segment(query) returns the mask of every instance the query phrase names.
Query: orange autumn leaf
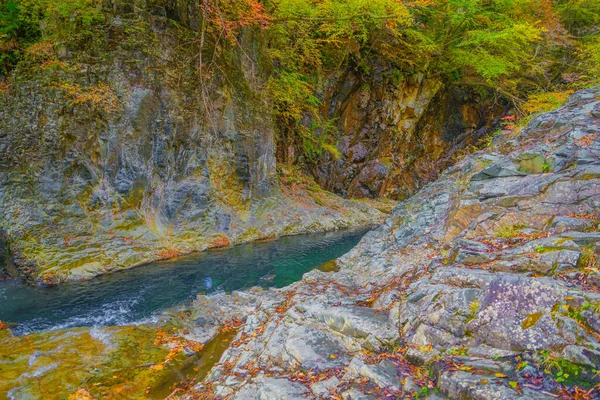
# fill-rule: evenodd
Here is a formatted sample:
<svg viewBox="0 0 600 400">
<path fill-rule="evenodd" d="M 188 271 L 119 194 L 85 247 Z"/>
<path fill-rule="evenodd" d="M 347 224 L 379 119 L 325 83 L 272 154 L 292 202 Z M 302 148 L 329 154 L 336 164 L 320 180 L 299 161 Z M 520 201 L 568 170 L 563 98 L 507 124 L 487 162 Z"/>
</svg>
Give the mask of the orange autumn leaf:
<svg viewBox="0 0 600 400">
<path fill-rule="evenodd" d="M 155 371 L 160 371 L 164 369 L 164 365 L 162 363 L 160 364 L 156 364 L 151 366 L 150 369 L 151 369 Z"/>
<path fill-rule="evenodd" d="M 87 390 L 83 388 L 80 388 L 74 393 L 68 396 L 68 400 L 95 400 Z"/>
</svg>

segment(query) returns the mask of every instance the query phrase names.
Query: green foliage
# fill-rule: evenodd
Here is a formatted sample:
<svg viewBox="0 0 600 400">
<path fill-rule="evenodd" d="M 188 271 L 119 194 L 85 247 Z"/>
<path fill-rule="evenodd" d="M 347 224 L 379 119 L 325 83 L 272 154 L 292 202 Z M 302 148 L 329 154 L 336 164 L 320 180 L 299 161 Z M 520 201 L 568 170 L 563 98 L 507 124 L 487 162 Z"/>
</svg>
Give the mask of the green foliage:
<svg viewBox="0 0 600 400">
<path fill-rule="evenodd" d="M 600 2 L 597 0 L 559 0 L 553 2 L 557 12 L 561 16 L 561 20 L 566 29 L 571 33 L 580 35 L 589 33 L 588 27 L 596 26 L 600 21 Z"/>
<path fill-rule="evenodd" d="M 39 24 L 30 20 L 27 15 L 22 12 L 19 1 L 7 0 L 0 7 L 0 73 L 7 74 L 12 68 L 23 56 L 23 48 L 28 45 L 40 39 L 41 33 Z"/>
<path fill-rule="evenodd" d="M 314 94 L 312 87 L 307 81 L 306 77 L 297 72 L 291 72 L 283 70 L 271 77 L 268 83 L 267 88 L 274 105 L 273 109 L 274 117 L 278 123 L 281 135 L 287 135 L 287 139 L 293 139 L 294 136 L 300 139 L 305 156 L 310 158 L 320 155 L 323 151 L 327 151 L 336 159 L 340 157 L 340 153 L 331 140 L 331 134 L 335 127 L 330 120 L 323 119 L 317 110 L 321 102 Z M 309 120 L 308 124 L 302 122 L 305 118 Z"/>
<path fill-rule="evenodd" d="M 273 14 L 273 23 L 269 29 L 271 56 L 279 69 L 301 72 L 312 75 L 334 70 L 351 65 L 368 73 L 372 53 L 384 52 L 389 48 L 388 41 L 401 36 L 404 29 L 413 23 L 409 10 L 402 2 L 394 0 L 283 0 L 279 2 L 268 3 L 268 8 Z"/>
<path fill-rule="evenodd" d="M 469 68 L 486 81 L 494 83 L 496 79 L 522 69 L 523 63 L 530 55 L 529 48 L 532 44 L 541 40 L 541 30 L 529 24 L 515 22 L 498 30 L 482 29 L 476 29 L 465 33 L 464 37 L 450 52 L 452 62 L 457 69 Z"/>
<path fill-rule="evenodd" d="M 4 3 L 4 7 L 0 11 L 0 34 L 7 36 L 10 38 L 17 36 L 20 26 L 19 9 L 18 7 L 19 3 L 13 0 L 9 0 Z"/>
<path fill-rule="evenodd" d="M 412 23 L 408 9 L 400 2 L 393 0 L 326 0 L 322 1 L 310 0 L 284 0 L 276 3 L 268 3 L 267 8 L 273 13 L 273 22 L 267 33 L 269 40 L 269 54 L 275 68 L 274 75 L 269 82 L 269 89 L 275 105 L 275 116 L 279 126 L 289 131 L 280 134 L 280 139 L 295 137 L 299 138 L 305 156 L 310 159 L 326 151 L 338 159 L 340 154 L 333 142 L 335 127 L 331 122 L 321 117 L 319 111 L 320 101 L 315 95 L 310 82 L 327 73 L 338 69 L 345 64 L 352 64 L 358 68 L 369 70 L 369 60 L 363 60 L 363 53 L 372 46 L 374 37 L 380 33 L 398 34 L 401 28 Z"/>
<path fill-rule="evenodd" d="M 534 68 L 530 62 L 537 47 L 542 46 L 546 29 L 540 19 L 545 17 L 538 1 L 518 0 L 500 0 L 492 1 L 474 0 L 452 0 L 435 2 L 435 6 L 415 10 L 417 20 L 424 25 L 422 31 L 431 44 L 433 50 L 423 56 L 430 58 L 429 67 L 432 72 L 443 75 L 459 84 L 470 84 L 491 86 L 508 93 L 513 92 L 520 80 L 522 73 Z"/>
<path fill-rule="evenodd" d="M 570 91 L 600 82 L 600 0 L 232 0 L 228 1 L 202 0 L 195 2 L 168 0 L 151 0 L 137 10 L 152 15 L 155 8 L 181 11 L 177 17 L 167 12 L 161 14 L 161 23 L 181 28 L 181 49 L 185 48 L 185 66 L 166 75 L 179 85 L 181 80 L 201 80 L 200 84 L 190 85 L 206 96 L 205 79 L 224 75 L 230 80 L 232 54 L 243 53 L 253 63 L 259 58 L 261 72 L 269 77 L 267 89 L 274 106 L 274 117 L 280 130 L 279 140 L 295 142 L 309 159 L 326 151 L 337 157 L 335 124 L 322 115 L 323 82 L 350 70 L 366 83 L 377 65 L 377 71 L 384 69 L 392 84 L 399 85 L 405 80 L 418 76 L 452 85 L 472 86 L 511 100 L 519 112 L 530 114 L 556 107 Z M 89 54 L 95 49 L 94 44 L 115 28 L 103 26 L 120 2 L 113 2 L 113 9 L 102 10 L 103 0 L 4 0 L 0 6 L 0 73 L 7 74 L 22 60 L 51 69 L 62 68 L 64 60 L 56 54 Z M 129 38 L 131 46 L 152 45 Z M 249 50 L 248 41 L 261 48 Z M 156 49 L 145 49 L 159 59 Z M 150 29 L 143 28 L 149 36 L 157 34 Z M 125 25 L 125 30 L 133 28 L 133 24 Z"/>
<path fill-rule="evenodd" d="M 7 73 L 22 59 L 28 47 L 36 45 L 41 40 L 81 44 L 93 37 L 92 27 L 104 21 L 100 0 L 7 0 L 0 8 L 0 72 Z"/>
<path fill-rule="evenodd" d="M 31 24 L 44 24 L 44 37 L 51 37 L 60 40 L 66 40 L 70 41 L 83 38 L 88 37 L 92 34 L 91 28 L 95 25 L 104 22 L 104 15 L 101 8 L 102 4 L 101 0 L 20 0 L 19 8 L 21 11 L 24 20 Z"/>
<path fill-rule="evenodd" d="M 468 85 L 494 91 L 513 102 L 518 110 L 529 93 L 535 93 L 524 112 L 530 113 L 557 106 L 562 103 L 565 91 L 554 91 L 554 95 L 545 96 L 544 92 L 559 86 L 563 76 L 580 86 L 584 80 L 588 85 L 600 74 L 600 42 L 593 33 L 585 42 L 571 39 L 567 30 L 593 28 L 598 24 L 597 1 L 503 0 L 428 0 L 405 2 L 386 0 L 367 1 L 363 0 L 283 0 L 265 3 L 274 17 L 268 31 L 270 35 L 269 51 L 276 70 L 297 73 L 307 81 L 316 81 L 318 77 L 337 71 L 341 68 L 351 68 L 367 78 L 376 59 L 382 60 L 390 66 L 392 80 L 399 81 L 417 73 L 441 80 L 444 84 Z M 552 82 L 549 76 L 559 77 Z M 584 73 L 578 64 L 586 67 Z"/>
<path fill-rule="evenodd" d="M 282 71 L 269 79 L 268 88 L 275 106 L 276 115 L 284 121 L 299 121 L 302 117 L 305 110 L 310 110 L 315 117 L 316 115 L 316 108 L 320 101 L 315 97 L 311 86 L 307 81 L 306 77 L 297 72 Z"/>
<path fill-rule="evenodd" d="M 586 87 L 600 83 L 600 35 L 597 34 L 582 41 L 577 52 L 577 60 L 580 64 L 584 73 L 580 79 L 585 82 Z"/>
<path fill-rule="evenodd" d="M 352 48 L 368 42 L 374 32 L 383 28 L 396 31 L 403 26 L 409 24 L 411 19 L 408 9 L 400 2 L 392 0 L 326 0 L 322 1 L 308 0 L 283 0 L 277 4 L 275 12 L 275 21 L 287 26 L 287 29 L 311 27 L 312 38 L 322 45 L 336 47 L 346 46 Z"/>
</svg>

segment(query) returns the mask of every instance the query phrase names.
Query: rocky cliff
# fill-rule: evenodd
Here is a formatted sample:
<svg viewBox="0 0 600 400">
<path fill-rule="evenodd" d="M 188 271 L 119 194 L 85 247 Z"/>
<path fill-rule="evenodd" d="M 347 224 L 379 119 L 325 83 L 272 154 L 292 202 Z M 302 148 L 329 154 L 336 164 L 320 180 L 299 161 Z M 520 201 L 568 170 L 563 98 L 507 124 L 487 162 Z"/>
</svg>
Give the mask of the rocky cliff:
<svg viewBox="0 0 600 400">
<path fill-rule="evenodd" d="M 25 277 L 30 282 L 54 284 L 66 279 L 78 279 L 210 247 L 270 237 L 378 222 L 387 206 L 344 200 L 322 189 L 349 198 L 404 198 L 435 177 L 453 158 L 454 153 L 476 142 L 491 126 L 504 107 L 475 92 L 445 85 L 429 76 L 405 75 L 386 61 L 373 57 L 368 73 L 351 64 L 329 76 L 314 76 L 322 120 L 332 122 L 332 137 L 339 159 L 326 152 L 308 157 L 301 144 L 285 136 L 274 122 L 272 100 L 267 89 L 274 67 L 266 54 L 269 38 L 259 29 L 245 29 L 235 38 L 236 46 L 209 44 L 200 49 L 197 34 L 203 16 L 193 2 L 154 1 L 136 2 L 106 1 L 101 8 L 103 28 L 70 27 L 78 34 L 56 42 L 51 35 L 30 48 L 0 90 L 0 234 L 7 246 L 3 272 Z M 203 70 L 201 58 L 211 56 L 212 71 Z"/>
<path fill-rule="evenodd" d="M 210 297 L 198 296 L 191 317 L 179 333 L 183 337 L 202 341 L 218 332 L 215 326 L 240 327 L 236 337 L 204 381 L 176 398 L 325 398 L 362 399 L 412 397 L 464 399 L 509 399 L 598 398 L 600 359 L 600 276 L 598 269 L 600 178 L 600 88 L 578 92 L 561 109 L 535 117 L 522 133 L 497 135 L 490 148 L 465 158 L 397 207 L 381 227 L 367 234 L 356 248 L 338 260 L 338 273 L 309 272 L 302 281 L 281 290 L 239 292 Z M 195 321 L 193 315 L 205 316 Z"/>
<path fill-rule="evenodd" d="M 260 71 L 260 53 L 251 49 L 260 45 L 260 38 L 244 37 L 243 49 L 232 50 L 227 71 L 218 76 L 198 78 L 193 51 L 184 45 L 195 17 L 184 4 L 166 14 L 165 7 L 132 7 L 120 2 L 113 11 L 106 14 L 108 28 L 103 35 L 78 47 L 43 42 L 12 72 L 9 84 L 0 93 L 0 234 L 9 251 L 1 253 L 6 272 L 25 277 L 28 281 L 54 284 L 66 279 L 80 279 L 192 251 L 284 235 L 377 223 L 383 215 L 372 203 L 345 200 L 323 190 L 295 166 L 277 166 L 274 126 L 268 98 L 263 94 L 267 76 Z"/>
<path fill-rule="evenodd" d="M 396 199 L 406 199 L 425 183 L 434 179 L 438 173 L 452 164 L 457 152 L 474 145 L 491 131 L 497 123 L 496 118 L 506 112 L 507 106 L 501 102 L 494 102 L 492 97 L 467 89 L 445 85 L 434 79 L 420 75 L 404 77 L 392 68 L 378 65 L 370 76 L 361 76 L 350 70 L 341 74 L 337 80 L 332 80 L 324 95 L 323 114 L 336 121 L 337 132 L 336 141 L 341 157 L 336 160 L 329 154 L 324 154 L 312 171 L 318 183 L 325 188 L 348 197 L 388 197 Z"/>
</svg>

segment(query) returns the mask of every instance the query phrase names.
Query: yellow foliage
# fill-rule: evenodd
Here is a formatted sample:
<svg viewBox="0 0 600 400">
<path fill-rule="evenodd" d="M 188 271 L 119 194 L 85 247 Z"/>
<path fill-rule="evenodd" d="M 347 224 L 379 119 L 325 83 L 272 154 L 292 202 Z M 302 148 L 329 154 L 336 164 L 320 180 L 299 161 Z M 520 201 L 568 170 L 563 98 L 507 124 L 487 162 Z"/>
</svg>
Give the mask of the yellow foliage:
<svg viewBox="0 0 600 400">
<path fill-rule="evenodd" d="M 65 70 L 70 67 L 69 66 L 66 62 L 60 61 L 56 59 L 52 59 L 42 63 L 39 67 L 39 68 L 44 70 L 48 69 L 52 70 L 56 70 L 60 69 Z"/>
<path fill-rule="evenodd" d="M 156 364 L 151 366 L 150 369 L 151 369 L 155 371 L 159 371 L 164 369 L 164 364 L 160 363 L 162 364 Z"/>
<path fill-rule="evenodd" d="M 94 399 L 91 395 L 86 389 L 82 388 L 80 388 L 74 393 L 68 396 L 68 400 L 94 400 Z"/>
<path fill-rule="evenodd" d="M 559 107 L 560 107 L 573 92 L 569 90 L 562 92 L 551 92 L 539 93 L 530 95 L 526 103 L 522 107 L 523 111 L 530 114 L 545 112 L 550 111 Z"/>
<path fill-rule="evenodd" d="M 73 105 L 85 105 L 98 111 L 103 111 L 107 113 L 111 113 L 119 110 L 120 108 L 117 102 L 117 99 L 109 86 L 105 83 L 101 83 L 84 88 L 77 84 L 63 82 L 56 87 L 65 92 L 64 98 L 70 98 L 70 103 Z"/>
<path fill-rule="evenodd" d="M 0 52 L 5 52 L 7 53 L 11 51 L 15 50 L 19 48 L 19 44 L 16 39 L 12 38 L 8 40 L 6 35 L 0 35 Z"/>
<path fill-rule="evenodd" d="M 341 156 L 341 154 L 337 147 L 336 146 L 331 144 L 324 143 L 320 145 L 323 149 L 331 154 L 335 160 L 339 160 Z"/>
<path fill-rule="evenodd" d="M 25 53 L 28 59 L 39 62 L 45 62 L 53 59 L 57 56 L 54 49 L 55 43 L 52 39 L 47 39 L 34 44 L 27 48 Z"/>
</svg>

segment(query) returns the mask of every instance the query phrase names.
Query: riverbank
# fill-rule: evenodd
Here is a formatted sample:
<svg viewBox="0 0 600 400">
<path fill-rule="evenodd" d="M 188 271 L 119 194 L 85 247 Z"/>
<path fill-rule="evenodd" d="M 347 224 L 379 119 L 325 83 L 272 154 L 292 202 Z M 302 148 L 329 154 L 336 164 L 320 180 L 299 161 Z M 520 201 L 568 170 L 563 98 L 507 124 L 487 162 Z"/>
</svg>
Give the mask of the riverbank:
<svg viewBox="0 0 600 400">
<path fill-rule="evenodd" d="M 13 230 L 7 235 L 9 256 L 5 271 L 32 285 L 53 286 L 69 280 L 83 280 L 110 273 L 213 248 L 217 248 L 290 235 L 345 229 L 381 223 L 396 202 L 384 199 L 347 200 L 323 190 L 310 179 L 292 168 L 281 177 L 281 192 L 268 198 L 248 202 L 236 207 L 226 207 L 221 203 L 215 203 L 210 217 L 198 219 L 186 219 L 161 227 L 133 210 L 86 212 L 74 219 L 61 217 L 52 227 L 43 222 L 39 225 L 32 225 L 25 231 Z M 4 199 L 5 212 L 11 212 L 10 200 Z M 71 234 L 74 226 L 79 230 L 76 234 Z"/>
<path fill-rule="evenodd" d="M 0 282 L 1 320 L 11 322 L 0 325 L 0 398 L 56 399 L 81 398 L 84 394 L 99 398 L 165 398 L 177 387 L 187 387 L 188 383 L 203 380 L 237 333 L 239 321 L 233 318 L 221 325 L 214 324 L 212 315 L 198 314 L 188 300 L 200 291 L 219 297 L 230 291 L 255 286 L 282 287 L 300 279 L 303 273 L 314 268 L 331 270 L 331 261 L 353 247 L 366 231 L 349 231 L 293 236 L 266 242 L 242 245 L 181 258 L 84 282 L 47 289 L 20 286 L 8 287 Z M 191 334 L 188 327 L 190 320 L 209 329 L 203 337 L 183 338 L 181 334 Z"/>
<path fill-rule="evenodd" d="M 366 235 L 356 248 L 338 260 L 341 271 L 327 274 L 315 270 L 305 275 L 302 281 L 278 291 L 238 293 L 210 298 L 199 296 L 193 308 L 221 325 L 233 317 L 240 318 L 240 332 L 206 379 L 184 393 L 175 393 L 174 398 L 191 399 L 300 398 L 365 399 L 396 397 L 511 399 L 597 398 L 600 394 L 600 286 L 599 272 L 600 146 L 600 88 L 577 92 L 561 109 L 535 117 L 523 131 L 505 131 L 495 137 L 489 149 L 465 158 L 398 207 L 380 228 Z M 205 328 L 190 321 L 187 337 L 203 337 Z"/>
<path fill-rule="evenodd" d="M 38 288 L 26 286 L 14 281 L 0 281 L 0 321 L 18 324 L 11 330 L 18 335 L 45 330 L 53 330 L 87 326 L 107 326 L 136 324 L 155 319 L 157 313 L 179 304 L 187 303 L 199 293 L 214 295 L 219 292 L 230 292 L 254 286 L 281 288 L 301 279 L 303 274 L 330 260 L 334 260 L 354 247 L 365 233 L 364 228 L 331 232 L 289 236 L 275 240 L 264 241 L 211 250 L 166 261 L 157 262 L 140 268 L 126 270 L 81 282 L 71 282 L 52 288 Z"/>
</svg>

